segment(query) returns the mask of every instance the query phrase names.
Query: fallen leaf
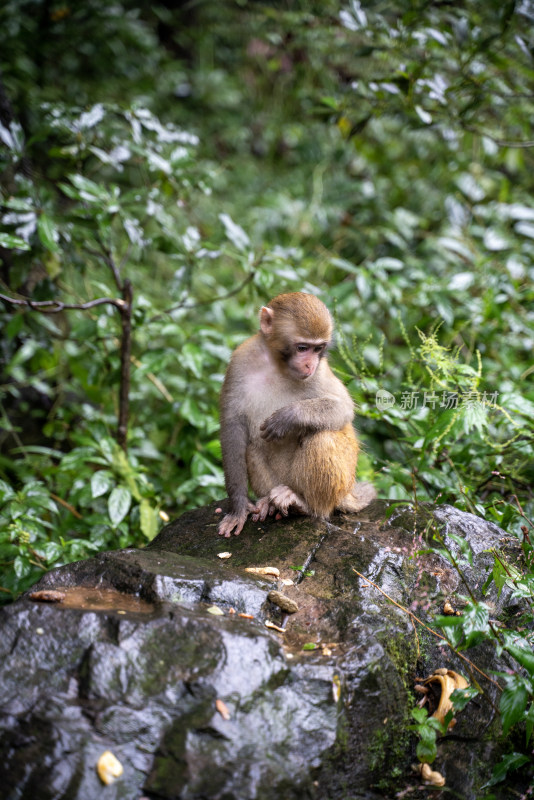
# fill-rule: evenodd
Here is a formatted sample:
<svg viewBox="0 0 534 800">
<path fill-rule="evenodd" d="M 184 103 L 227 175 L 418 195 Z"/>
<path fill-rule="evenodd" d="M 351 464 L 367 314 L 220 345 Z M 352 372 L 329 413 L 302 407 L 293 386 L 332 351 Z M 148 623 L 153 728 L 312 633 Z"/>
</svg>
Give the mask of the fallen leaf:
<svg viewBox="0 0 534 800">
<path fill-rule="evenodd" d="M 41 602 L 58 603 L 63 601 L 65 597 L 65 593 L 57 590 L 41 590 L 30 593 L 29 598 L 33 601 Z"/>
<path fill-rule="evenodd" d="M 280 592 L 274 590 L 269 592 L 268 596 L 268 600 L 275 604 L 285 612 L 285 613 L 292 614 L 296 613 L 299 609 L 297 603 L 293 600 Z"/>
<path fill-rule="evenodd" d="M 257 574 L 266 576 L 270 576 L 274 578 L 278 578 L 280 574 L 279 569 L 271 566 L 265 567 L 251 567 L 245 568 L 245 571 Z"/>
<path fill-rule="evenodd" d="M 229 710 L 225 703 L 221 699 L 216 699 L 215 704 L 217 710 L 224 720 L 229 720 L 231 717 Z"/>
<path fill-rule="evenodd" d="M 286 629 L 279 626 L 267 620 L 264 624 L 266 628 L 267 627 L 271 629 L 273 629 L 281 633 L 285 633 Z"/>
<path fill-rule="evenodd" d="M 334 702 L 336 703 L 339 701 L 341 694 L 341 683 L 340 679 L 338 675 L 334 675 L 332 679 L 332 690 Z"/>
<path fill-rule="evenodd" d="M 110 785 L 119 777 L 123 774 L 123 767 L 121 763 L 110 750 L 101 753 L 102 754 L 98 760 L 96 767 L 99 778 L 106 785 Z"/>
</svg>

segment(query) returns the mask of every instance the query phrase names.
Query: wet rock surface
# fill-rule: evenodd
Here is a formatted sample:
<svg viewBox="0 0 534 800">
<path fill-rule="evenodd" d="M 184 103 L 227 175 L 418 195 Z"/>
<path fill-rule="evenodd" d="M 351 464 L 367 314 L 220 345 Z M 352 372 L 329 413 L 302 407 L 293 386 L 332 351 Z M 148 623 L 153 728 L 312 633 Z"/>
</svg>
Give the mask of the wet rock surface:
<svg viewBox="0 0 534 800">
<path fill-rule="evenodd" d="M 487 548 L 499 546 L 504 535 L 498 527 L 448 506 L 392 509 L 378 500 L 358 515 L 337 515 L 328 524 L 299 517 L 247 525 L 240 537 L 218 538 L 216 505 L 187 513 L 166 527 L 146 549 L 108 552 L 49 572 L 25 597 L 0 611 L 0 760 L 1 796 L 7 800 L 91 800 L 95 798 L 214 800 L 297 800 L 367 800 L 393 796 L 413 785 L 417 797 L 435 796 L 435 791 L 419 788 L 420 779 L 412 775 L 416 740 L 410 730 L 414 683 L 440 666 L 455 670 L 471 680 L 470 667 L 421 627 L 416 631 L 410 617 L 391 601 L 411 609 L 426 622 L 449 599 L 455 606 L 466 589 L 449 563 L 436 553 L 416 555 L 437 529 L 453 551 L 458 552 L 457 535 L 471 543 L 475 557 L 466 577 L 478 594 L 493 563 Z M 435 765 L 456 797 L 475 800 L 497 757 L 496 686 L 475 674 L 484 692 L 459 715 L 454 733 L 441 738 Z M 124 767 L 116 781 L 104 787 L 95 769 L 100 756 L 109 749 Z M 489 649 L 473 648 L 468 655 L 486 674 L 500 666 Z M 272 590 L 280 591 L 299 607 L 291 616 L 267 597 Z M 279 580 L 245 572 L 246 567 L 277 566 Z M 509 601 L 505 593 L 487 598 L 499 614 Z M 233 554 L 223 562 L 217 555 L 225 549 Z M 30 596 L 34 593 L 53 592 L 51 598 Z M 264 626 L 267 619 L 286 632 Z M 380 586 L 389 599 L 364 578 Z M 225 612 L 214 616 L 213 605 Z"/>
</svg>

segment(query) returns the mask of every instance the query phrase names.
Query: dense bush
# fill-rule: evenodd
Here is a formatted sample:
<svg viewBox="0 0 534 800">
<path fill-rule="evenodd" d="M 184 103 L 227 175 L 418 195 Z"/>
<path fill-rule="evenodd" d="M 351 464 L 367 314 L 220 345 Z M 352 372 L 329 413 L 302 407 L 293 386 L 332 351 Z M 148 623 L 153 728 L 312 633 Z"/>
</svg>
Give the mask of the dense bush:
<svg viewBox="0 0 534 800">
<path fill-rule="evenodd" d="M 414 4 L 410 2 L 204 3 L 176 9 L 172 3 L 88 1 L 71 4 L 9 0 L 0 11 L 1 267 L 2 381 L 0 453 L 0 589 L 7 600 L 33 583 L 43 570 L 98 550 L 144 543 L 169 515 L 224 495 L 218 438 L 217 395 L 231 348 L 253 331 L 256 308 L 276 292 L 297 289 L 318 292 L 336 313 L 339 347 L 332 360 L 359 405 L 359 426 L 365 446 L 360 474 L 375 481 L 382 497 L 449 502 L 495 521 L 521 544 L 517 564 L 496 553 L 493 580 L 510 584 L 525 604 L 528 625 L 496 637 L 485 612 L 466 611 L 463 624 L 443 623 L 456 646 L 471 646 L 473 630 L 509 651 L 519 668 L 504 679 L 504 728 L 524 720 L 530 737 L 534 712 L 534 666 L 530 653 L 534 578 L 531 544 L 534 394 L 532 386 L 534 213 L 531 202 L 534 156 L 531 137 L 534 11 L 529 3 Z"/>
</svg>

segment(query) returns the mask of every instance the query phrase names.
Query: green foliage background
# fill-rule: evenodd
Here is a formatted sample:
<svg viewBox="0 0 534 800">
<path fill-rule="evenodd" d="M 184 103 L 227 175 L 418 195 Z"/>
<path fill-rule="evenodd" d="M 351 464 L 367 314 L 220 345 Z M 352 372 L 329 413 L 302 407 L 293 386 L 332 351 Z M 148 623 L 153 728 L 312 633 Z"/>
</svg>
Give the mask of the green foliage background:
<svg viewBox="0 0 534 800">
<path fill-rule="evenodd" d="M 318 293 L 336 313 L 339 344 L 332 361 L 359 406 L 358 425 L 365 448 L 360 476 L 374 480 L 382 497 L 449 502 L 498 522 L 520 546 L 520 564 L 506 566 L 531 577 L 533 365 L 534 141 L 534 8 L 530 2 L 383 2 L 206 0 L 200 3 L 21 0 L 6 0 L 0 11 L 1 295 L 77 305 L 99 298 L 120 299 L 114 273 L 131 281 L 134 293 L 132 376 L 127 455 L 116 445 L 121 319 L 115 304 L 50 314 L 1 301 L 0 587 L 5 600 L 29 586 L 46 569 L 101 549 L 141 544 L 154 536 L 165 517 L 225 495 L 218 439 L 217 396 L 230 351 L 255 329 L 257 308 L 279 291 L 302 290 Z M 376 404 L 379 389 L 391 394 L 396 403 Z M 496 580 L 519 581 L 496 565 Z M 526 715 L 526 701 L 510 724 Z"/>
</svg>

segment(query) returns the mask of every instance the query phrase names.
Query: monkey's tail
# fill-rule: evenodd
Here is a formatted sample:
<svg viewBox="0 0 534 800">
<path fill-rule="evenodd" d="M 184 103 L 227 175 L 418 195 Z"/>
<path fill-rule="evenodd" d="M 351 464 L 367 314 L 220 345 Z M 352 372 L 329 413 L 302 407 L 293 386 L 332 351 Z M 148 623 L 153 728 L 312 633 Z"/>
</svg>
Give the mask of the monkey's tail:
<svg viewBox="0 0 534 800">
<path fill-rule="evenodd" d="M 370 482 L 356 482 L 353 487 L 350 493 L 343 498 L 336 508 L 343 512 L 357 512 L 361 510 L 371 503 L 377 496 L 375 487 Z"/>
</svg>

